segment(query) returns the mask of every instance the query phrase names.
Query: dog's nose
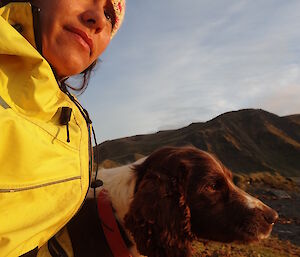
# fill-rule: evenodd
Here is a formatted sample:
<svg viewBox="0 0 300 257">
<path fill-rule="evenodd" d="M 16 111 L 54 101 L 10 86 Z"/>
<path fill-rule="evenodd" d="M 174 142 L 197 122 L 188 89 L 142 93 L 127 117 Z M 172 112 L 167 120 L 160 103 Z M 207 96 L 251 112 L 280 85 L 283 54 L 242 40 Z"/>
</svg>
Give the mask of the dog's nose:
<svg viewBox="0 0 300 257">
<path fill-rule="evenodd" d="M 265 219 L 268 223 L 272 225 L 277 221 L 278 217 L 279 217 L 277 212 L 274 210 L 270 208 L 269 207 L 268 211 L 264 212 L 264 214 L 263 214 Z"/>
</svg>

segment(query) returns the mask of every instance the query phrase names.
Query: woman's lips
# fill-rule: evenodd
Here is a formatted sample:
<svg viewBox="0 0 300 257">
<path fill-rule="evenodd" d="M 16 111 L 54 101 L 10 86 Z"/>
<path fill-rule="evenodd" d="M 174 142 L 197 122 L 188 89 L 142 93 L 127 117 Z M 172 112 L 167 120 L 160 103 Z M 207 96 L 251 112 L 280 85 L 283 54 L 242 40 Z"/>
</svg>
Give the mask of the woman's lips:
<svg viewBox="0 0 300 257">
<path fill-rule="evenodd" d="M 93 49 L 93 40 L 83 31 L 77 28 L 70 26 L 66 26 L 65 29 L 73 33 L 78 36 L 79 41 L 81 41 L 81 43 L 86 44 L 90 51 L 90 55 L 92 55 Z M 83 42 L 80 40 L 81 38 L 83 41 Z"/>
</svg>

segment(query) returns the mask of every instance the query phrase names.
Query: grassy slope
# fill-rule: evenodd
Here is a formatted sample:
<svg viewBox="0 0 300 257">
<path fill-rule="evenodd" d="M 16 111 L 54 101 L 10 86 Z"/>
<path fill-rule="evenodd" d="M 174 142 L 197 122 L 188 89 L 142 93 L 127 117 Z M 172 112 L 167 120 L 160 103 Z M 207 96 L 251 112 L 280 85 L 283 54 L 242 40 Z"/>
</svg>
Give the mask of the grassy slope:
<svg viewBox="0 0 300 257">
<path fill-rule="evenodd" d="M 300 176 L 300 164 L 299 160 L 300 152 L 300 120 L 300 115 L 282 117 L 260 110 L 247 109 L 223 114 L 205 123 L 194 123 L 182 129 L 165 131 L 158 132 L 154 134 L 134 136 L 105 142 L 100 145 L 100 153 L 99 157 L 101 161 L 108 159 L 123 164 L 131 162 L 135 160 L 137 155 L 148 155 L 156 149 L 166 145 L 180 146 L 185 145 L 193 145 L 201 149 L 210 151 L 219 157 L 223 163 L 233 171 L 247 173 L 261 171 L 277 171 L 286 176 Z"/>
</svg>

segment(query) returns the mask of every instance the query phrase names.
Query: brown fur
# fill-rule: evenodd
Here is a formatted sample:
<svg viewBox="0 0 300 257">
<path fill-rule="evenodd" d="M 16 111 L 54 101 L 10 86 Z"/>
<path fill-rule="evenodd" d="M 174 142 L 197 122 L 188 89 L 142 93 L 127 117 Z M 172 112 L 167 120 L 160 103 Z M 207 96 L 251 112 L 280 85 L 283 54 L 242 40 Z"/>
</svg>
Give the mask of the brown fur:
<svg viewBox="0 0 300 257">
<path fill-rule="evenodd" d="M 256 241 L 270 233 L 273 225 L 278 216 L 276 212 L 260 202 L 255 208 L 249 208 L 247 202 L 250 196 L 233 185 L 231 172 L 222 165 L 215 157 L 205 152 L 192 147 L 167 147 L 157 151 L 149 156 L 142 164 L 135 166 L 137 180 L 134 197 L 130 205 L 129 211 L 125 217 L 125 227 L 130 231 L 135 241 L 137 248 L 140 253 L 149 257 L 183 257 L 191 255 L 190 246 L 193 239 L 197 238 L 213 240 L 224 242 L 238 241 L 247 242 Z"/>
</svg>

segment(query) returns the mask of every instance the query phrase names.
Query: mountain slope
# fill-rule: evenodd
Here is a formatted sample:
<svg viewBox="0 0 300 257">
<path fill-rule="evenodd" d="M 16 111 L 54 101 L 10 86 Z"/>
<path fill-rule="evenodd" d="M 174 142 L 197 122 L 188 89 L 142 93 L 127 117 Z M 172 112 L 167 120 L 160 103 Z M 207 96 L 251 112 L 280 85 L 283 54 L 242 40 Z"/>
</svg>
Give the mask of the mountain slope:
<svg viewBox="0 0 300 257">
<path fill-rule="evenodd" d="M 131 162 L 135 160 L 137 154 L 142 155 L 148 155 L 156 149 L 166 145 L 180 146 L 187 145 L 193 145 L 198 148 L 214 153 L 227 167 L 236 172 L 277 171 L 284 175 L 291 176 L 300 176 L 300 115 L 294 115 L 281 117 L 263 110 L 251 109 L 236 111 L 225 113 L 211 120 L 204 123 L 193 123 L 186 127 L 177 130 L 161 131 L 154 134 L 134 136 L 105 142 L 98 146 L 101 153 L 99 157 L 101 161 L 108 159 L 112 160 L 121 164 Z"/>
</svg>

